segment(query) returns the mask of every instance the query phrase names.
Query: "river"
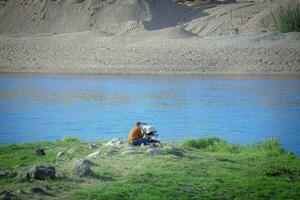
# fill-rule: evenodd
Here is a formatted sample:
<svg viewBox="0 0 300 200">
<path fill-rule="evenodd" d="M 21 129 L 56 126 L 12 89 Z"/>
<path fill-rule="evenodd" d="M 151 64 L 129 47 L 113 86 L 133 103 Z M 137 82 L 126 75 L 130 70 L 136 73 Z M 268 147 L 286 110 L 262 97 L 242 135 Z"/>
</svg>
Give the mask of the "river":
<svg viewBox="0 0 300 200">
<path fill-rule="evenodd" d="M 66 135 L 70 135 L 88 140 L 107 139 L 114 137 L 126 137 L 129 129 L 138 121 L 150 123 L 157 128 L 159 136 L 164 140 L 180 140 L 184 139 L 211 136 L 218 136 L 231 142 L 246 144 L 261 141 L 267 138 L 278 138 L 285 148 L 300 155 L 300 79 L 295 77 L 269 76 L 180 76 L 137 76 L 129 75 L 125 76 L 111 75 L 41 75 L 19 74 L 0 74 L 0 143 L 8 143 L 44 140 L 53 140 Z"/>
</svg>

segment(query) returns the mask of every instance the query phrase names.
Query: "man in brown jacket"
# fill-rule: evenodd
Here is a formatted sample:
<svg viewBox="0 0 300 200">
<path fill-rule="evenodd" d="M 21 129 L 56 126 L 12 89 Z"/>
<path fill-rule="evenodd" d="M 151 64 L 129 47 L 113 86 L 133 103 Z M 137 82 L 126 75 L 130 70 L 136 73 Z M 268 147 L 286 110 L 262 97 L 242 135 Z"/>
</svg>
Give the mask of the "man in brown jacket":
<svg viewBox="0 0 300 200">
<path fill-rule="evenodd" d="M 128 135 L 128 142 L 133 145 L 136 146 L 140 146 L 142 144 L 147 145 L 149 141 L 148 140 L 147 138 L 144 138 L 144 134 L 145 135 L 143 131 L 141 126 L 141 122 L 137 122 L 135 127 L 133 127 L 130 131 Z"/>
</svg>

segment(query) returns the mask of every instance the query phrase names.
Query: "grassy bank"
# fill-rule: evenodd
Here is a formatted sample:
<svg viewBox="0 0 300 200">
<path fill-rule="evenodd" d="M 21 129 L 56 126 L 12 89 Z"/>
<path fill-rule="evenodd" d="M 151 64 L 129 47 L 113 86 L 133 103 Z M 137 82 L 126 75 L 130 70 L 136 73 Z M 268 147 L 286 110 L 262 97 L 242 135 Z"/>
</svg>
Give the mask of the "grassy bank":
<svg viewBox="0 0 300 200">
<path fill-rule="evenodd" d="M 90 143 L 67 137 L 57 141 L 0 145 L 0 169 L 11 173 L 0 180 L 1 189 L 11 192 L 16 197 L 22 199 L 40 198 L 45 199 L 174 199 L 297 199 L 300 195 L 300 159 L 293 154 L 285 151 L 277 140 L 269 140 L 248 146 L 232 144 L 218 138 L 205 138 L 174 143 L 165 144 L 163 148 L 159 148 L 159 154 L 151 155 L 147 153 L 148 147 L 133 148 L 134 154 L 124 155 L 124 150 L 128 148 L 126 144 L 116 147 L 113 152 L 108 148 L 104 147 L 104 141 L 94 142 L 98 147 L 94 149 L 89 148 Z M 51 180 L 18 181 L 17 172 L 26 165 L 42 164 L 52 164 L 58 172 L 64 174 L 63 178 Z M 98 150 L 101 152 L 94 158 L 90 159 L 94 164 L 91 168 L 96 173 L 96 177 L 79 178 L 72 176 L 72 163 L 75 158 L 82 158 Z M 47 194 L 39 194 L 27 192 L 32 185 L 44 185 L 47 189 Z M 41 156 L 34 155 L 37 147 L 44 148 L 47 155 Z M 64 155 L 57 157 L 57 152 L 65 151 Z"/>
</svg>

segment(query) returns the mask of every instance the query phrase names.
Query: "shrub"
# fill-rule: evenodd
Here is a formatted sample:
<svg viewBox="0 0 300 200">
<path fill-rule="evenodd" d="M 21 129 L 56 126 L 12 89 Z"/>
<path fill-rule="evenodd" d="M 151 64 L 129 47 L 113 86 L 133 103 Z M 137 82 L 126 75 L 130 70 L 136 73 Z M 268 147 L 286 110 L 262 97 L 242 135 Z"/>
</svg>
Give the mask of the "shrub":
<svg viewBox="0 0 300 200">
<path fill-rule="evenodd" d="M 59 141 L 66 142 L 77 142 L 80 140 L 78 138 L 71 136 L 65 136 L 61 138 L 60 137 Z"/>
<path fill-rule="evenodd" d="M 293 4 L 291 3 L 286 6 L 282 8 L 281 9 L 279 13 L 279 20 L 277 26 L 279 31 L 283 32 L 284 33 L 296 31 L 296 32 L 300 32 L 300 3 Z"/>
</svg>

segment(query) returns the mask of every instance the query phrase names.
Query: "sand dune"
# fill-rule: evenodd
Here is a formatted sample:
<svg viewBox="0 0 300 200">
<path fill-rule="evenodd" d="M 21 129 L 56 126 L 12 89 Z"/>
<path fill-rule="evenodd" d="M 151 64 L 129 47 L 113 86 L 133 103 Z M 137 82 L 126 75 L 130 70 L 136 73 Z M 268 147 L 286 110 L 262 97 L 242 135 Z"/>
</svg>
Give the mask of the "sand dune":
<svg viewBox="0 0 300 200">
<path fill-rule="evenodd" d="M 200 4 L 186 3 L 179 3 L 169 0 L 16 0 L 1 1 L 0 16 L 0 72 L 48 72 L 71 73 L 166 73 L 170 74 L 179 73 L 300 73 L 300 67 L 300 33 L 281 34 L 272 32 L 280 7 L 285 5 L 287 1 L 261 1 L 257 4 L 252 1 L 241 0 L 236 3 L 224 4 L 214 4 L 206 2 Z"/>
</svg>

